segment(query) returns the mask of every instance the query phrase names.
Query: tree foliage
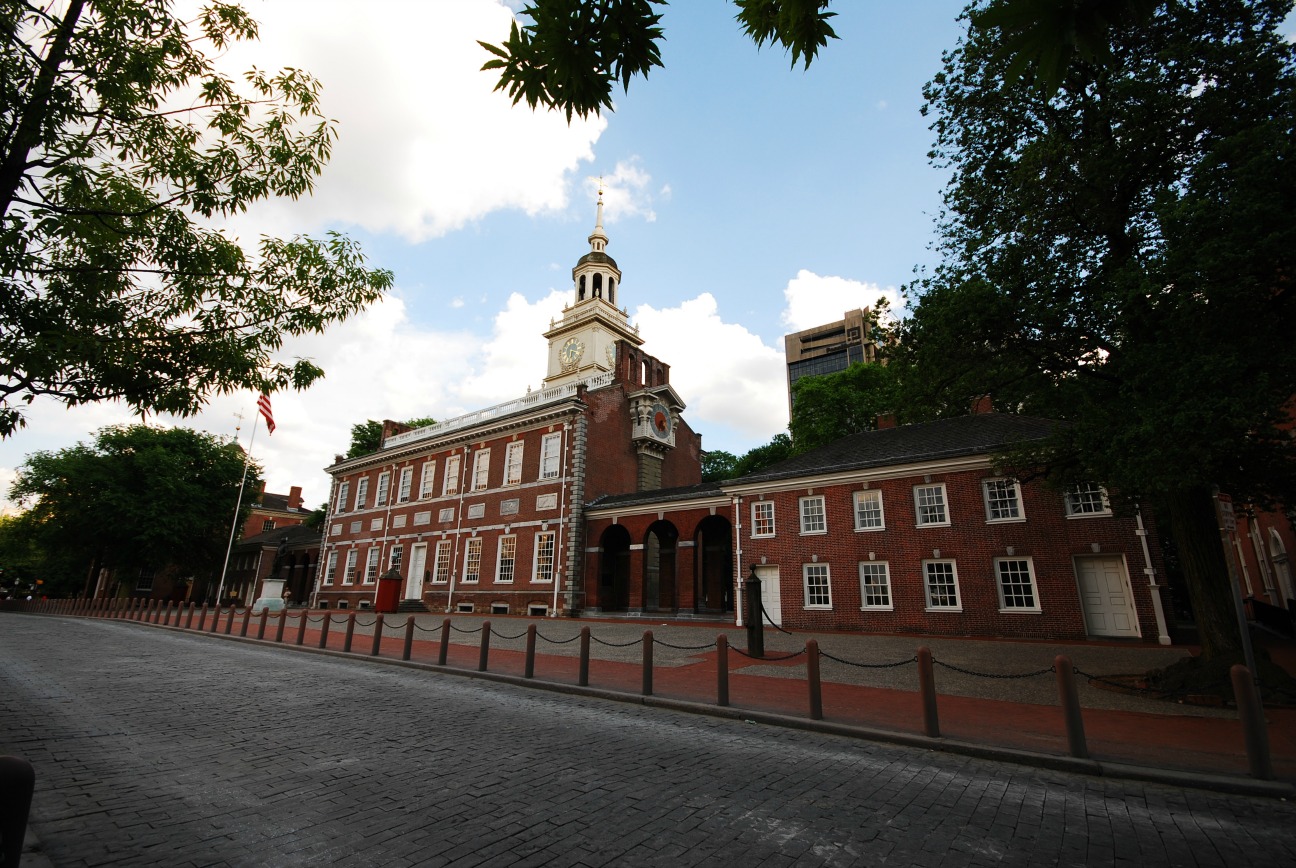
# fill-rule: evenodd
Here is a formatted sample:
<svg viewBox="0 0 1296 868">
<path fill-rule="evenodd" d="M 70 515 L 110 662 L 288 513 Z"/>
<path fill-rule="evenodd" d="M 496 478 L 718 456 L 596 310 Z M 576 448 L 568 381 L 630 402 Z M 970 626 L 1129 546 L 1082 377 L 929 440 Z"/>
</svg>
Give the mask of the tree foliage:
<svg viewBox="0 0 1296 868">
<path fill-rule="evenodd" d="M 367 268 L 356 244 L 335 233 L 324 239 L 264 237 L 248 248 L 213 224 L 269 197 L 307 195 L 330 154 L 336 128 L 320 111 L 318 82 L 302 70 L 249 71 L 241 85 L 216 71 L 203 49 L 222 51 L 233 41 L 256 38 L 257 26 L 239 6 L 214 1 L 191 23 L 175 18 L 169 0 L 70 0 L 57 4 L 0 4 L 0 437 L 24 423 L 21 404 L 46 394 L 70 405 L 120 398 L 134 409 L 192 415 L 215 393 L 303 388 L 323 373 L 309 361 L 280 362 L 272 358 L 286 336 L 317 332 L 374 302 L 391 283 L 391 273 Z"/>
<path fill-rule="evenodd" d="M 952 172 L 941 222 L 943 262 L 916 287 L 920 294 L 902 343 L 909 400 L 931 413 L 963 412 L 972 396 L 990 391 L 999 406 L 1070 420 L 1033 460 L 1058 480 L 1099 480 L 1118 492 L 1159 502 L 1178 545 L 1207 654 L 1233 654 L 1239 640 L 1231 614 L 1226 566 L 1210 500 L 1212 487 L 1260 503 L 1296 503 L 1296 457 L 1290 447 L 1291 401 L 1296 392 L 1296 356 L 1290 352 L 1296 262 L 1296 48 L 1277 33 L 1292 3 L 1273 0 L 1168 3 L 1142 24 L 1112 23 L 1107 61 L 1072 63 L 1056 93 L 1015 85 L 996 30 L 973 29 L 926 91 L 937 137 L 934 159 Z"/>
<path fill-rule="evenodd" d="M 895 369 L 880 363 L 854 363 L 843 371 L 822 375 L 802 377 L 794 385 L 790 428 L 793 445 L 798 454 L 827 444 L 848 435 L 875 429 L 878 415 L 897 411 L 898 391 Z"/>
<path fill-rule="evenodd" d="M 223 442 L 212 435 L 183 428 L 159 428 L 138 424 L 101 429 L 92 444 L 30 454 L 19 468 L 10 495 L 27 509 L 21 518 L 48 563 L 71 557 L 83 578 L 92 566 L 121 570 L 172 566 L 184 573 L 207 575 L 221 568 L 244 472 L 245 454 L 236 443 Z M 249 469 L 247 490 L 255 490 L 260 477 L 255 463 Z M 251 509 L 251 499 L 244 499 L 236 522 L 241 527 Z"/>
<path fill-rule="evenodd" d="M 382 445 L 383 422 L 370 419 L 362 423 L 358 423 L 352 426 L 350 447 L 345 457 L 352 458 L 378 451 Z M 436 420 L 430 417 L 417 417 L 400 424 L 412 429 L 434 424 Z"/>
</svg>

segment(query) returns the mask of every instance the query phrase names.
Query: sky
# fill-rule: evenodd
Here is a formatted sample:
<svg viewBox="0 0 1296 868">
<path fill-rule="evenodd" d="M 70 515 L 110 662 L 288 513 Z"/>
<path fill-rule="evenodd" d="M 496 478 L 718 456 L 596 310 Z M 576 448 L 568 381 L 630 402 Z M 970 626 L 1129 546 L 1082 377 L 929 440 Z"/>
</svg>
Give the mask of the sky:
<svg viewBox="0 0 1296 868">
<path fill-rule="evenodd" d="M 609 249 L 624 274 L 619 295 L 651 353 L 671 365 L 672 384 L 688 406 L 682 415 L 703 437 L 703 447 L 742 454 L 788 426 L 782 336 L 887 298 L 899 308 L 899 289 L 934 261 L 935 223 L 947 174 L 927 162 L 934 136 L 921 112 L 922 90 L 961 35 L 960 2 L 838 2 L 838 36 L 805 71 L 780 49 L 757 49 L 733 21 L 735 6 L 722 0 L 679 0 L 664 8 L 663 67 L 615 94 L 615 111 L 585 120 L 514 105 L 480 66 L 489 58 L 476 40 L 501 43 L 520 4 L 487 0 L 244 0 L 261 27 L 258 43 L 236 46 L 218 59 L 226 70 L 304 68 L 322 80 L 324 112 L 339 124 L 333 156 L 310 198 L 262 203 L 222 228 L 245 240 L 340 230 L 360 241 L 371 264 L 395 272 L 393 291 L 364 313 L 321 334 L 289 341 L 280 356 L 315 360 L 327 376 L 305 391 L 272 396 L 277 430 L 270 436 L 259 423 L 252 451 L 272 492 L 300 484 L 310 507 L 325 501 L 329 480 L 323 469 L 348 448 L 350 427 L 367 419 L 448 418 L 521 396 L 546 376 L 545 329 L 573 296 L 570 270 L 587 249 L 601 178 Z M 0 495 L 27 454 L 88 442 L 103 426 L 139 421 L 120 403 L 69 408 L 40 398 L 27 411 L 27 426 L 0 443 Z M 184 420 L 149 415 L 150 423 L 184 425 L 247 442 L 254 425 L 256 394 L 215 396 L 201 414 Z"/>
</svg>

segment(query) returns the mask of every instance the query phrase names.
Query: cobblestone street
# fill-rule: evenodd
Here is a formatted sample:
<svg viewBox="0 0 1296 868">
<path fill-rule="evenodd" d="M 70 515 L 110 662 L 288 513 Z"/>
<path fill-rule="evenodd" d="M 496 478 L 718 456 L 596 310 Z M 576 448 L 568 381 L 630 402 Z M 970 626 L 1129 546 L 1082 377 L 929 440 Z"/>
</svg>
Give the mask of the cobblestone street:
<svg viewBox="0 0 1296 868">
<path fill-rule="evenodd" d="M 1081 776 L 496 684 L 105 621 L 11 615 L 0 617 L 0 753 L 28 758 L 38 773 L 31 823 L 53 865 L 537 865 L 1286 865 L 1296 864 L 1296 810 L 1285 802 Z"/>
</svg>

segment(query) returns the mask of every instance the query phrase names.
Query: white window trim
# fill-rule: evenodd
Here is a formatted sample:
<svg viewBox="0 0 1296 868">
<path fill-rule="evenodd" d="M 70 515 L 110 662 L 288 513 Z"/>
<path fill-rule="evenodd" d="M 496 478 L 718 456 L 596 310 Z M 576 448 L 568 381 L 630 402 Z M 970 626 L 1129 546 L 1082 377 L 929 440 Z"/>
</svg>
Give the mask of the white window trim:
<svg viewBox="0 0 1296 868">
<path fill-rule="evenodd" d="M 922 561 L 922 572 L 921 576 L 924 590 L 925 610 L 933 612 L 963 612 L 963 601 L 958 576 L 958 570 L 956 560 L 948 557 L 941 559 L 930 559 Z M 928 566 L 933 564 L 949 564 L 951 568 L 951 574 L 953 582 L 954 595 L 957 602 L 955 606 L 936 606 L 931 603 L 931 588 L 928 575 Z"/>
<path fill-rule="evenodd" d="M 982 481 L 983 502 L 987 524 L 1021 523 L 1026 520 L 1021 486 L 1017 480 L 1007 477 L 996 477 Z M 990 492 L 991 486 L 1000 483 L 1012 483 L 1018 515 L 1014 517 L 996 518 L 991 517 L 991 507 Z"/>
<path fill-rule="evenodd" d="M 853 492 L 852 503 L 854 530 L 858 532 L 877 532 L 886 530 L 886 522 L 884 500 L 880 489 L 866 489 Z M 859 504 L 866 496 L 875 496 L 877 502 L 880 524 L 876 526 L 861 526 L 859 514 Z"/>
<path fill-rule="evenodd" d="M 993 568 L 995 584 L 999 599 L 999 612 L 1007 614 L 1011 613 L 1024 614 L 1042 614 L 1042 610 L 1037 579 L 1033 563 L 1033 558 L 1028 556 L 1005 556 L 994 558 Z M 1022 561 L 1026 563 L 1031 587 L 1031 594 L 1034 600 L 1034 607 L 1027 607 L 1010 606 L 1006 604 L 1003 585 L 999 570 L 1000 563 L 1007 561 Z"/>
<path fill-rule="evenodd" d="M 751 506 L 751 538 L 773 538 L 777 535 L 776 514 L 774 501 L 752 501 Z M 770 528 L 769 532 L 757 532 L 758 523 L 757 516 L 758 507 L 763 508 L 768 507 L 768 516 Z"/>
<path fill-rule="evenodd" d="M 945 483 L 926 483 L 913 486 L 913 501 L 915 512 L 915 526 L 920 528 L 937 527 L 946 527 L 951 526 L 950 513 L 951 513 L 947 489 Z M 922 522 L 922 508 L 919 502 L 919 490 L 938 488 L 941 493 L 941 500 L 945 517 L 943 521 Z"/>
<path fill-rule="evenodd" d="M 800 535 L 823 535 L 827 533 L 826 498 L 822 495 L 809 495 L 798 499 L 798 511 Z M 806 530 L 806 503 L 818 500 L 820 507 L 820 515 L 823 527 L 819 529 Z"/>
<path fill-rule="evenodd" d="M 859 569 L 861 611 L 894 611 L 894 590 L 892 586 L 888 561 L 860 561 Z M 886 584 L 888 603 L 884 605 L 866 603 L 867 595 L 865 591 L 864 575 L 866 567 L 879 567 L 883 568 Z"/>
<path fill-rule="evenodd" d="M 1063 495 L 1064 508 L 1067 519 L 1085 519 L 1105 517 L 1109 517 L 1113 515 L 1107 491 L 1102 485 L 1092 484 L 1098 489 L 1103 507 L 1102 511 L 1086 512 L 1072 512 L 1071 491 L 1079 486 L 1073 486 L 1067 489 Z"/>
<path fill-rule="evenodd" d="M 828 611 L 833 610 L 831 575 L 830 565 L 826 563 L 803 564 L 803 608 L 807 610 Z M 821 603 L 810 603 L 811 595 L 809 578 L 812 569 L 822 569 L 825 581 L 825 588 L 828 600 L 827 604 Z"/>
</svg>

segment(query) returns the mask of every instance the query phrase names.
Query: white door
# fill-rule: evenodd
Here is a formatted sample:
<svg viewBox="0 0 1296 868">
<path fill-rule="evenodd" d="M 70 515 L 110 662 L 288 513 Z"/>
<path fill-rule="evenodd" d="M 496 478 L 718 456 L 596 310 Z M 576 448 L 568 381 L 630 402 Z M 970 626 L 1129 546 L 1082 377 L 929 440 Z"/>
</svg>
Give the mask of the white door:
<svg viewBox="0 0 1296 868">
<path fill-rule="evenodd" d="M 1118 556 L 1075 557 L 1075 567 L 1087 634 L 1094 636 L 1125 637 L 1138 637 L 1140 633 L 1123 557 Z"/>
<path fill-rule="evenodd" d="M 426 561 L 427 547 L 426 543 L 415 544 L 411 549 L 409 565 L 409 571 L 406 583 L 404 599 L 422 599 L 423 581 Z"/>
<path fill-rule="evenodd" d="M 768 622 L 781 626 L 781 600 L 779 574 L 778 565 L 757 565 L 755 568 L 757 577 L 761 580 L 761 598 Z"/>
</svg>

